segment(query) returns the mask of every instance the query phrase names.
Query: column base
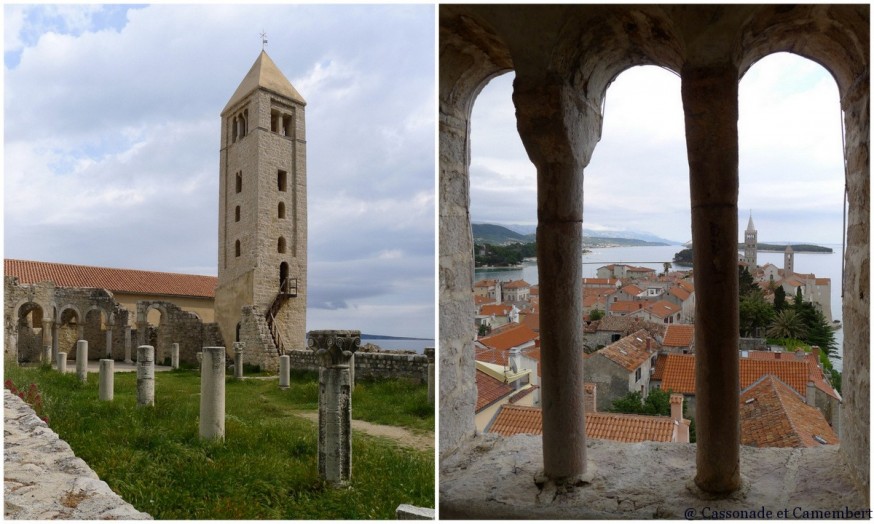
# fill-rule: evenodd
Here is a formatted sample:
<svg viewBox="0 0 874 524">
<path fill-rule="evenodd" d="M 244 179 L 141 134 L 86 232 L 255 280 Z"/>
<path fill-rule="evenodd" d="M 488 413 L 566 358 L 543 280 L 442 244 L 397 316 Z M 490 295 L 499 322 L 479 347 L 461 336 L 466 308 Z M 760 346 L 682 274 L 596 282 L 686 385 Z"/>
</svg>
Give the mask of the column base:
<svg viewBox="0 0 874 524">
<path fill-rule="evenodd" d="M 537 497 L 537 501 L 550 503 L 559 495 L 572 492 L 577 488 L 582 488 L 592 483 L 595 476 L 595 469 L 592 463 L 588 463 L 585 472 L 578 475 L 556 479 L 548 478 L 541 469 L 534 477 L 534 484 L 541 490 Z"/>
<path fill-rule="evenodd" d="M 701 500 L 733 500 L 742 501 L 746 499 L 750 489 L 750 484 L 747 478 L 742 475 L 740 477 L 740 485 L 736 490 L 719 493 L 708 492 L 700 488 L 697 484 L 694 479 L 687 481 L 686 488 L 692 495 Z"/>
</svg>

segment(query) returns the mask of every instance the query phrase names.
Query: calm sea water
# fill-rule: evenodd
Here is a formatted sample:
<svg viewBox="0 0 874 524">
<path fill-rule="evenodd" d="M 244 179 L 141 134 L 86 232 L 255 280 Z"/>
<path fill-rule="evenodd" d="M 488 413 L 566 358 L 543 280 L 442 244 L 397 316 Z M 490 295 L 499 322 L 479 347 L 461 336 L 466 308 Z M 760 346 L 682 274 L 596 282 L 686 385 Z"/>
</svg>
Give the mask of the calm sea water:
<svg viewBox="0 0 874 524">
<path fill-rule="evenodd" d="M 614 263 L 622 263 L 651 268 L 659 272 L 664 270 L 663 262 L 672 262 L 674 254 L 683 249 L 683 246 L 641 246 L 631 247 L 599 248 L 583 255 L 583 276 L 587 278 L 596 277 L 598 267 Z M 831 278 L 831 301 L 832 319 L 842 320 L 842 303 L 841 299 L 842 277 L 842 257 L 840 244 L 819 244 L 834 249 L 832 254 L 795 253 L 795 270 L 800 273 L 814 273 L 818 278 Z M 506 280 L 522 279 L 531 284 L 538 284 L 537 262 L 524 262 L 522 269 L 498 270 L 475 270 L 475 281 L 486 278 Z M 783 267 L 783 253 L 758 252 L 758 264 L 763 265 L 769 262 L 781 268 Z M 835 334 L 839 354 L 843 354 L 843 330 L 837 330 Z M 835 369 L 842 370 L 842 360 L 835 360 Z M 672 270 L 689 269 L 678 266 L 672 266 Z"/>
<path fill-rule="evenodd" d="M 362 345 L 369 343 L 375 344 L 383 349 L 396 350 L 411 350 L 423 355 L 425 347 L 435 347 L 435 339 L 361 339 Z"/>
</svg>

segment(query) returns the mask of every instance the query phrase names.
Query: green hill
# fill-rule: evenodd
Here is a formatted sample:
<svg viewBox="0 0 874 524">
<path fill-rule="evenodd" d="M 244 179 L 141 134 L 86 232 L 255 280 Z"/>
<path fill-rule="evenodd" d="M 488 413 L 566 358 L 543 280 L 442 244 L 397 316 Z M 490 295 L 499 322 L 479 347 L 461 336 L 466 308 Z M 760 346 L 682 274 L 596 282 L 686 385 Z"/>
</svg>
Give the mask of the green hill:
<svg viewBox="0 0 874 524">
<path fill-rule="evenodd" d="M 475 243 L 486 243 L 496 245 L 503 245 L 513 243 L 530 243 L 536 241 L 536 235 L 532 234 L 524 235 L 511 230 L 502 226 L 491 224 L 472 224 L 472 230 Z"/>
</svg>

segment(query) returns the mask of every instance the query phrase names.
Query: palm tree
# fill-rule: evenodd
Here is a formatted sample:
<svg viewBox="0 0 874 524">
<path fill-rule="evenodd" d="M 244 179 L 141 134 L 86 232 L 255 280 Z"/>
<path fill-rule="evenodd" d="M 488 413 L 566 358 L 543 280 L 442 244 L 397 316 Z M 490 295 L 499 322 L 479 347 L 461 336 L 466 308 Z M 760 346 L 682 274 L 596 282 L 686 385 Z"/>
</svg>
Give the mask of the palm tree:
<svg viewBox="0 0 874 524">
<path fill-rule="evenodd" d="M 768 336 L 774 338 L 783 338 L 802 339 L 806 334 L 806 328 L 801 318 L 797 315 L 795 310 L 791 309 L 786 309 L 777 313 L 767 332 Z"/>
</svg>

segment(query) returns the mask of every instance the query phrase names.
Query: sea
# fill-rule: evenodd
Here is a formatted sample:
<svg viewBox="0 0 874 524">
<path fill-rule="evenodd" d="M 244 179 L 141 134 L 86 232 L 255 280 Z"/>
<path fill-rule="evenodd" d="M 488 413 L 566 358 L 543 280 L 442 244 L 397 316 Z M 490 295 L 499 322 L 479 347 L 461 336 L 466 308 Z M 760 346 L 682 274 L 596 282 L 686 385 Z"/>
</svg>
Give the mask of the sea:
<svg viewBox="0 0 874 524">
<path fill-rule="evenodd" d="M 424 354 L 425 347 L 435 347 L 435 339 L 407 339 L 393 338 L 389 339 L 375 338 L 362 338 L 361 343 L 363 345 L 369 343 L 374 344 L 383 349 L 394 350 L 412 350 L 419 354 Z"/>
<path fill-rule="evenodd" d="M 664 271 L 664 262 L 672 262 L 671 270 L 684 270 L 689 268 L 673 265 L 672 261 L 675 254 L 685 248 L 679 244 L 669 246 L 647 246 L 596 248 L 583 255 L 583 277 L 588 278 L 596 277 L 598 267 L 614 263 L 621 263 L 651 268 L 659 272 Z M 818 278 L 831 278 L 831 307 L 833 320 L 842 320 L 842 259 L 841 244 L 817 244 L 834 249 L 832 253 L 795 253 L 795 271 L 799 273 L 814 273 Z M 537 262 L 532 260 L 524 262 L 521 268 L 503 269 L 475 269 L 475 280 L 486 279 L 514 280 L 522 279 L 532 285 L 538 283 Z M 769 262 L 781 268 L 783 267 L 783 252 L 758 252 L 758 261 L 759 266 Z M 835 335 L 839 355 L 843 355 L 843 329 L 837 329 Z M 835 369 L 842 371 L 842 359 L 832 359 Z"/>
</svg>

